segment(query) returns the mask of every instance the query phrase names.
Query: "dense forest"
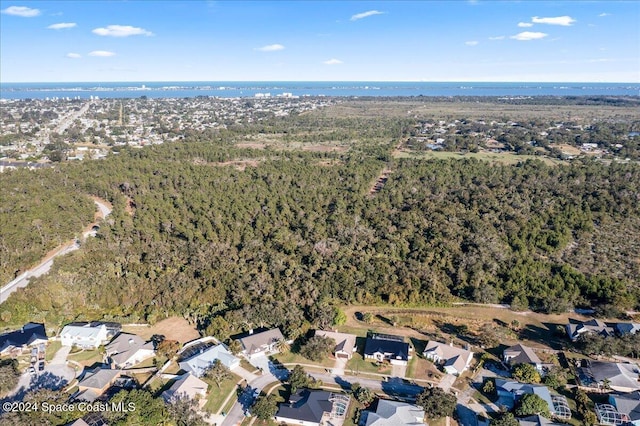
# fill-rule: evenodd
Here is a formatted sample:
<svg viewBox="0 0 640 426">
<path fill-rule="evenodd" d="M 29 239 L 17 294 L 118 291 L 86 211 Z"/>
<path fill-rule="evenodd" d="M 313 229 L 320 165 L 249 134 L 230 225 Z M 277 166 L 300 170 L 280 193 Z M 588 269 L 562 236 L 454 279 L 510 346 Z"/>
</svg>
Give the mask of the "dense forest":
<svg viewBox="0 0 640 426">
<path fill-rule="evenodd" d="M 333 313 L 334 305 L 344 303 L 410 305 L 446 304 L 459 298 L 489 303 L 506 302 L 519 309 L 559 312 L 575 307 L 605 306 L 619 310 L 640 308 L 640 165 L 582 161 L 554 167 L 530 160 L 513 166 L 474 160 L 393 159 L 390 152 L 406 132 L 405 122 L 376 124 L 357 119 L 361 132 L 345 131 L 330 137 L 349 139 L 367 131 L 378 136 L 375 144 L 358 143 L 340 152 L 308 152 L 297 150 L 239 149 L 232 144 L 249 132 L 231 129 L 204 143 L 192 139 L 136 150 L 126 148 L 104 160 L 60 165 L 50 170 L 1 173 L 3 195 L 0 199 L 3 251 L 14 254 L 1 260 L 5 276 L 34 259 L 18 242 L 35 241 L 47 249 L 45 242 L 70 236 L 88 222 L 93 203 L 82 193 L 107 198 L 115 207 L 95 239 L 88 239 L 81 249 L 57 261 L 53 271 L 12 296 L 0 309 L 5 325 L 37 320 L 57 324 L 74 319 L 119 319 L 156 321 L 170 315 L 185 316 L 200 328 L 221 338 L 250 326 L 279 325 L 289 337 L 295 337 Z M 370 190 L 384 169 L 392 171 L 379 193 Z M 309 116 L 300 121 L 317 125 Z M 254 131 L 269 134 L 269 128 Z M 246 167 L 233 167 L 243 161 Z"/>
</svg>

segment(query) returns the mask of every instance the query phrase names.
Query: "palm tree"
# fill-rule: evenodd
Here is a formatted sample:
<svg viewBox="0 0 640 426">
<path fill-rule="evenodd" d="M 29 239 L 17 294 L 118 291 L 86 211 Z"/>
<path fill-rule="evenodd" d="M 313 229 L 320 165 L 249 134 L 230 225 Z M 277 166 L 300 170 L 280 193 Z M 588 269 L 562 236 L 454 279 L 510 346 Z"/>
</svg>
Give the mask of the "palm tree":
<svg viewBox="0 0 640 426">
<path fill-rule="evenodd" d="M 290 346 L 288 342 L 284 339 L 280 339 L 276 344 L 276 349 L 281 353 L 288 353 L 290 350 Z"/>
</svg>

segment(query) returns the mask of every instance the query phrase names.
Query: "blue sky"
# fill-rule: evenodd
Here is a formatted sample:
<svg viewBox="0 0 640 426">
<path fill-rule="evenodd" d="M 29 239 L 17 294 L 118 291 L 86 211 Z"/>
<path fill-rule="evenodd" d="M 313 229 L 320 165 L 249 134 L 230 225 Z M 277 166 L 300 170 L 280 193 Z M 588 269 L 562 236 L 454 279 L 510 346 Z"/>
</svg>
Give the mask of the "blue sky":
<svg viewBox="0 0 640 426">
<path fill-rule="evenodd" d="M 294 1 L 26 1 L 0 0 L 0 82 L 160 81 L 473 81 L 640 82 L 640 1 L 499 1 L 467 0 L 394 2 Z"/>
</svg>

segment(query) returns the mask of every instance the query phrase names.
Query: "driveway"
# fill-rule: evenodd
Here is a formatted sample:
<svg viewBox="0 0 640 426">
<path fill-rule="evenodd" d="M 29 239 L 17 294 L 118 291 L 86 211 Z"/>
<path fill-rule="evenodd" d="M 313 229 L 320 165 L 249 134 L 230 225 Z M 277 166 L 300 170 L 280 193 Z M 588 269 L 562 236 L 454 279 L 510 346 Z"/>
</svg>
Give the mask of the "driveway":
<svg viewBox="0 0 640 426">
<path fill-rule="evenodd" d="M 438 387 L 442 388 L 445 392 L 448 392 L 454 383 L 456 379 L 456 376 L 449 374 L 445 374 L 447 375 L 444 375 L 439 384 Z"/>
<path fill-rule="evenodd" d="M 391 367 L 392 367 L 391 372 L 391 376 L 394 377 L 404 378 L 406 374 L 407 365 L 396 365 L 392 364 Z"/>
</svg>

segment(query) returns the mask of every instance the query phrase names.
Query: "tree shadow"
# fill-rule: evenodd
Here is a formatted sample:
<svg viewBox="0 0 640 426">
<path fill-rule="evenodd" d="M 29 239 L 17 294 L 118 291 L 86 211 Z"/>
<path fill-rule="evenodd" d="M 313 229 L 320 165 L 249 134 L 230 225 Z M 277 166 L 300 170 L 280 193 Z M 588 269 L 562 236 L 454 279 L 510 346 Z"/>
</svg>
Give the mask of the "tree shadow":
<svg viewBox="0 0 640 426">
<path fill-rule="evenodd" d="M 68 381 L 62 377 L 53 374 L 49 372 L 44 372 L 40 374 L 32 376 L 30 382 L 30 389 L 43 389 L 58 390 L 62 388 L 68 384 Z"/>
</svg>

